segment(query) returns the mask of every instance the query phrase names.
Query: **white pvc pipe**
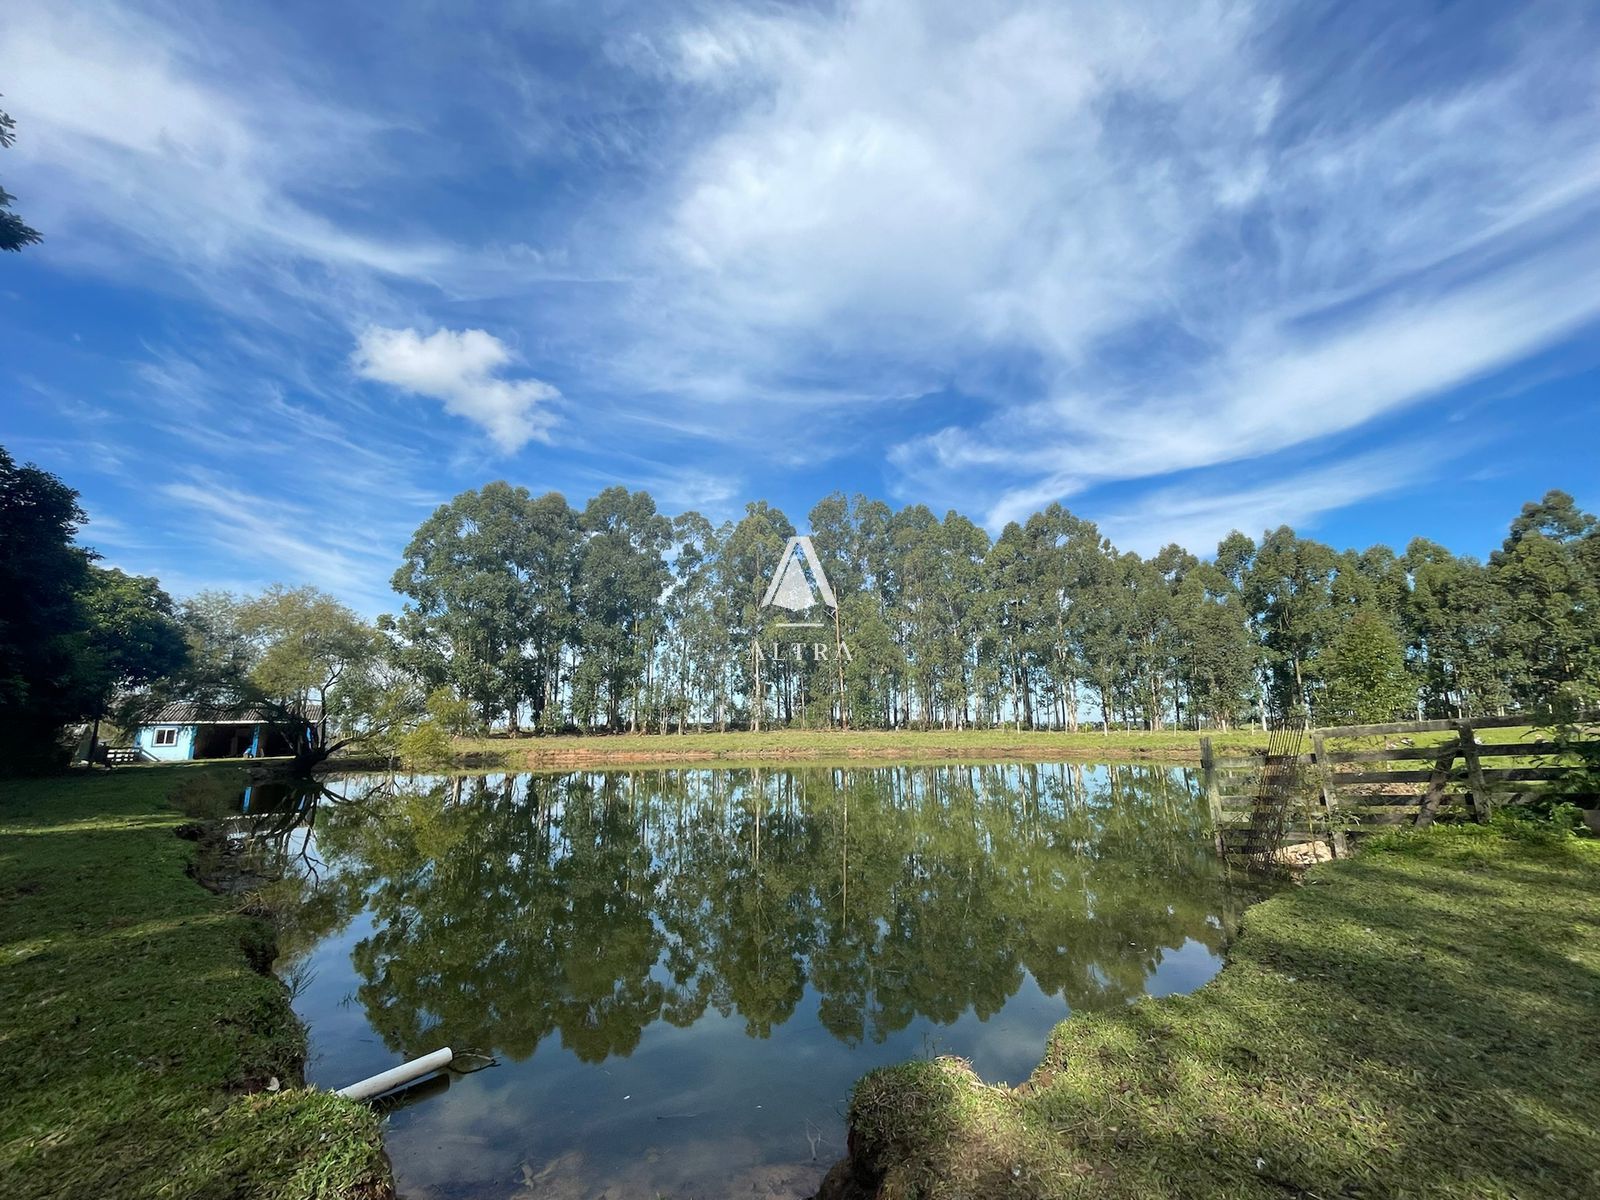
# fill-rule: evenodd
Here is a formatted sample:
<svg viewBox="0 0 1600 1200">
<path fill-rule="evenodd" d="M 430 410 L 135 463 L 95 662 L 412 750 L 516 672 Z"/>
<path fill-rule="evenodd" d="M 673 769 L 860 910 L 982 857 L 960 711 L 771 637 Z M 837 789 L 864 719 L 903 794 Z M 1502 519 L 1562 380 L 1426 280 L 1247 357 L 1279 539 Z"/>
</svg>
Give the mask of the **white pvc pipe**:
<svg viewBox="0 0 1600 1200">
<path fill-rule="evenodd" d="M 368 1099 L 395 1089 L 448 1066 L 453 1059 L 453 1051 L 446 1047 L 338 1090 L 336 1094 L 349 1099 L 358 1100 Z"/>
</svg>

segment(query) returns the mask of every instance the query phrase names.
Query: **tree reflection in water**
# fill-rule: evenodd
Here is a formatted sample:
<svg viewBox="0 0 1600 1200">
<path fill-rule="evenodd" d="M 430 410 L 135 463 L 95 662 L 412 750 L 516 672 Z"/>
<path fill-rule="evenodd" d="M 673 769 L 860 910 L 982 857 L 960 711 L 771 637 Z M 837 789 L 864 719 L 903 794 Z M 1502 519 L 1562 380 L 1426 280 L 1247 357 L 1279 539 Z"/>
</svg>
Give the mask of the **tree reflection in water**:
<svg viewBox="0 0 1600 1200">
<path fill-rule="evenodd" d="M 1193 940 L 1218 953 L 1250 896 L 1220 881 L 1202 802 L 1188 773 L 1164 768 L 1010 764 L 977 766 L 622 771 L 401 780 L 346 779 L 290 805 L 291 819 L 273 828 L 289 868 L 313 853 L 323 866 L 291 872 L 298 900 L 281 940 L 290 961 L 369 910 L 372 932 L 353 944 L 359 1005 L 392 1051 L 409 1054 L 445 1044 L 526 1059 L 550 1035 L 588 1063 L 630 1054 L 653 1022 L 687 1027 L 710 1010 L 740 1018 L 749 1037 L 765 1037 L 792 1017 L 811 987 L 821 1024 L 845 1046 L 881 1041 L 919 1017 L 946 1024 L 970 1009 L 983 1019 L 1000 1010 L 1030 972 L 1040 988 L 1079 1010 L 1123 1004 L 1141 995 L 1163 955 Z"/>
</svg>

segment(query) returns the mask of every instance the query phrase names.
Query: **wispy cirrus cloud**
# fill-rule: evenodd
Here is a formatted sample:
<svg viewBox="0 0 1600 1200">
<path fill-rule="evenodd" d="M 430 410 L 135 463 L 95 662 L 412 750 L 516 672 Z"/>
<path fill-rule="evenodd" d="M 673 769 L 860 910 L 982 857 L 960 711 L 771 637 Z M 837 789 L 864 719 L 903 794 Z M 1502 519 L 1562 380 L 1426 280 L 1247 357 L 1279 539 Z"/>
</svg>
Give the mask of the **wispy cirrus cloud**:
<svg viewBox="0 0 1600 1200">
<path fill-rule="evenodd" d="M 726 6 L 680 30 L 660 56 L 684 85 L 714 93 L 724 106 L 721 126 L 686 163 L 660 235 L 673 285 L 685 295 L 685 359 L 732 340 L 752 386 L 787 377 L 795 397 L 828 397 L 810 370 L 821 356 L 888 390 L 958 384 L 982 401 L 935 432 L 897 440 L 890 454 L 909 496 L 981 498 L 992 526 L 1108 481 L 1139 479 L 1254 457 L 1343 432 L 1517 362 L 1593 324 L 1600 312 L 1588 265 L 1600 254 L 1600 79 L 1592 29 L 1561 5 L 1497 28 L 1494 65 L 1408 78 L 1401 68 L 1356 96 L 1328 84 L 1339 34 L 1323 49 L 1283 28 L 1291 19 L 1264 5 L 888 4 L 780 14 Z M 1384 63 L 1406 31 L 1354 27 L 1369 62 Z M 1026 367 L 997 395 L 983 369 L 999 357 Z M 728 363 L 719 356 L 708 402 L 727 389 Z"/>
<path fill-rule="evenodd" d="M 354 526 L 329 521 L 327 512 L 316 496 L 302 499 L 240 487 L 220 474 L 195 470 L 183 478 L 158 486 L 158 493 L 192 524 L 197 535 L 219 550 L 244 551 L 250 564 L 248 586 L 259 588 L 274 581 L 314 584 L 373 614 L 394 604 L 386 587 L 395 560 L 371 523 Z M 401 529 L 384 529 L 384 534 L 404 536 Z M 92 541 L 92 528 L 85 535 Z"/>
<path fill-rule="evenodd" d="M 203 23 L 162 20 L 127 4 L 92 2 L 74 6 L 20 4 L 7 12 L 0 44 L 0 76 L 6 81 L 9 108 L 27 134 L 13 149 L 31 177 L 33 210 L 51 233 L 49 253 L 98 270 L 178 272 L 217 300 L 228 295 L 217 278 L 244 279 L 303 297 L 328 296 L 331 271 L 352 287 L 366 273 L 422 278 L 445 265 L 452 253 L 448 245 L 377 220 L 332 219 L 315 200 L 386 178 L 395 166 L 379 149 L 385 121 L 321 97 L 268 56 L 252 57 L 244 46 L 205 33 Z"/>
<path fill-rule="evenodd" d="M 1448 463 L 1438 460 L 1419 467 L 1413 454 L 1403 449 L 1364 452 L 1345 460 L 1311 466 L 1258 470 L 1245 477 L 1230 473 L 1219 478 L 1158 487 L 1126 502 L 1107 502 L 1097 521 L 1102 531 L 1121 548 L 1149 555 L 1174 542 L 1198 554 L 1209 554 L 1230 531 L 1242 531 L 1253 537 L 1282 525 L 1316 529 L 1321 514 L 1388 495 L 1443 470 Z"/>
<path fill-rule="evenodd" d="M 1209 543 L 1217 522 L 1307 521 L 1418 479 L 1441 422 L 1406 436 L 1416 456 L 1364 457 L 1363 433 L 1474 388 L 1486 420 L 1507 420 L 1518 388 L 1569 369 L 1545 350 L 1594 342 L 1600 299 L 1590 278 L 1600 245 L 1600 25 L 1580 2 L 1430 11 L 1376 3 L 1283 6 L 1248 0 L 877 0 L 808 6 L 735 2 L 485 9 L 445 25 L 433 6 L 400 0 L 349 54 L 356 18 L 335 7 L 288 23 L 271 13 L 146 0 L 18 1 L 0 12 L 0 87 L 23 135 L 0 168 L 45 238 L 16 275 L 57 288 L 45 302 L 8 286 L 0 300 L 35 340 L 7 345 L 27 375 L 20 435 L 71 462 L 71 446 L 98 446 L 96 512 L 117 487 L 146 569 L 187 570 L 186 551 L 212 556 L 220 578 L 246 578 L 255 555 L 292 580 L 296 558 L 328 549 L 318 579 L 381 578 L 417 518 L 442 497 L 495 476 L 572 496 L 611 480 L 655 489 L 664 504 L 731 514 L 754 490 L 799 512 L 833 487 L 962 509 L 997 527 L 1057 498 L 1149 545 L 1188 535 Z M 262 545 L 234 510 L 265 513 L 277 497 L 328 515 L 273 511 Z M 190 516 L 154 537 L 142 506 L 155 494 Z M 157 463 L 179 494 L 148 492 L 141 463 Z M 202 503 L 213 484 L 239 493 L 220 507 Z M 339 542 L 354 527 L 375 554 Z"/>
</svg>

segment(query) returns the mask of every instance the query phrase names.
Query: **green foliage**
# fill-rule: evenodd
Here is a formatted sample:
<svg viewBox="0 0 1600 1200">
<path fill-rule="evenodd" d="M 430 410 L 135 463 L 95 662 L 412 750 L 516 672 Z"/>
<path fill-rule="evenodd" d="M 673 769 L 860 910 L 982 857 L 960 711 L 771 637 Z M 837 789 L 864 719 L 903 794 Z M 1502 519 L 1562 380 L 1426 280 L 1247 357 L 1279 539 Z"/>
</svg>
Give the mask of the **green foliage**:
<svg viewBox="0 0 1600 1200">
<path fill-rule="evenodd" d="M 79 669 L 85 620 L 79 598 L 89 578 L 88 556 L 71 543 L 85 517 L 77 503 L 77 494 L 52 475 L 32 465 L 20 466 L 0 447 L 0 597 L 0 731 L 0 770 L 13 770 L 47 762 L 52 754 L 55 731 L 80 715 Z"/>
<path fill-rule="evenodd" d="M 221 712 L 242 706 L 262 709 L 296 748 L 297 767 L 305 772 L 336 750 L 358 744 L 380 752 L 392 750 L 400 728 L 420 715 L 422 703 L 413 681 L 390 662 L 385 641 L 371 624 L 329 595 L 311 587 L 293 588 L 276 585 L 253 597 L 236 597 L 222 593 L 201 593 L 184 607 L 191 669 L 167 690 Z"/>
<path fill-rule="evenodd" d="M 447 687 L 439 687 L 428 694 L 425 705 L 429 719 L 450 736 L 467 737 L 479 732 L 481 727 L 469 702 L 457 696 L 453 690 Z"/>
<path fill-rule="evenodd" d="M 82 603 L 88 626 L 81 675 L 92 706 L 86 714 L 97 717 L 121 700 L 122 724 L 132 723 L 128 712 L 138 713 L 143 695 L 154 685 L 181 675 L 190 663 L 190 648 L 172 600 L 153 577 L 129 576 L 117 569 L 104 569 L 91 565 Z"/>
<path fill-rule="evenodd" d="M 0 771 L 12 772 L 52 765 L 58 749 L 57 731 L 71 722 L 98 719 L 142 690 L 184 669 L 188 650 L 171 601 L 154 580 L 94 566 L 91 553 L 72 544 L 84 517 L 73 490 L 37 466 L 20 466 L 0 447 L 0 652 Z"/>
<path fill-rule="evenodd" d="M 1409 676 L 1399 638 L 1386 618 L 1372 609 L 1362 608 L 1350 617 L 1325 650 L 1312 660 L 1324 686 L 1317 717 L 1325 723 L 1372 724 L 1393 720 L 1415 707 L 1416 689 Z"/>
<path fill-rule="evenodd" d="M 0 187 L 0 250 L 19 251 L 24 247 L 42 241 L 42 234 L 24 223 L 19 216 L 8 210 L 16 197 Z M 15 141 L 15 121 L 5 111 L 0 111 L 0 148 L 9 148 Z"/>
<path fill-rule="evenodd" d="M 426 766 L 448 763 L 452 757 L 453 745 L 449 734 L 441 722 L 430 717 L 398 739 L 398 753 L 408 763 Z"/>
<path fill-rule="evenodd" d="M 173 656 L 152 641 L 171 612 L 154 581 L 124 581 L 119 650 L 88 635 L 89 554 L 70 545 L 80 519 L 70 489 L 5 458 L 3 486 L 40 492 L 38 505 L 22 501 L 13 537 L 22 614 L 0 625 L 0 705 L 22 715 L 0 734 L 20 747 L 48 746 L 63 723 L 101 711 L 108 688 L 115 693 L 277 705 L 292 719 L 320 698 L 329 722 L 379 748 L 422 718 L 425 697 L 444 687 L 471 711 L 436 717 L 457 738 L 488 727 L 691 733 L 706 728 L 1066 729 L 1230 729 L 1280 714 L 1327 723 L 1409 715 L 1463 718 L 1511 709 L 1537 712 L 1578 691 L 1600 701 L 1600 523 L 1558 490 L 1526 506 L 1486 565 L 1417 539 L 1399 556 L 1383 546 L 1341 552 L 1280 526 L 1257 541 L 1235 531 L 1218 545 L 1213 563 L 1171 544 L 1149 558 L 1119 551 L 1094 525 L 1056 503 L 991 537 L 962 514 L 829 494 L 808 515 L 813 542 L 838 600 L 837 614 L 820 605 L 798 626 L 760 603 L 795 523 L 767 502 L 750 502 L 740 520 L 715 526 L 696 512 L 664 517 L 646 492 L 610 487 L 576 511 L 564 498 L 495 481 L 439 507 L 417 530 L 392 581 L 406 603 L 374 630 L 315 590 L 278 587 L 251 601 L 201 594 L 182 607 L 190 663 L 162 687 L 139 682 L 172 669 Z M 142 611 L 153 624 L 142 633 L 125 622 Z"/>
<path fill-rule="evenodd" d="M 575 594 L 580 546 L 577 514 L 555 493 L 534 499 L 526 489 L 499 482 L 463 493 L 435 511 L 414 534 L 391 584 L 408 602 L 392 624 L 399 658 L 429 691 L 447 683 L 472 704 L 485 724 L 509 716 L 514 724 L 523 705 L 531 707 L 536 721 L 558 686 L 563 650 L 576 636 Z"/>
</svg>

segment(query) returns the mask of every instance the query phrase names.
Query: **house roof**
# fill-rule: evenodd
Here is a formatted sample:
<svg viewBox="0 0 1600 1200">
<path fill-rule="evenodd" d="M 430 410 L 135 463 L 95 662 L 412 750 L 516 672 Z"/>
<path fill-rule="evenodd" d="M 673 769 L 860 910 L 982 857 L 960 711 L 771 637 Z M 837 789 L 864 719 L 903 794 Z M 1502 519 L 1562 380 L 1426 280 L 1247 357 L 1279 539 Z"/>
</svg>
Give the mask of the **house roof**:
<svg viewBox="0 0 1600 1200">
<path fill-rule="evenodd" d="M 210 725 L 229 724 L 252 725 L 272 722 L 275 714 L 258 707 L 246 707 L 230 709 L 218 708 L 187 702 L 173 702 L 163 706 L 144 721 L 144 725 Z M 321 718 L 321 705 L 313 702 L 306 705 L 306 718 L 312 722 Z"/>
</svg>

